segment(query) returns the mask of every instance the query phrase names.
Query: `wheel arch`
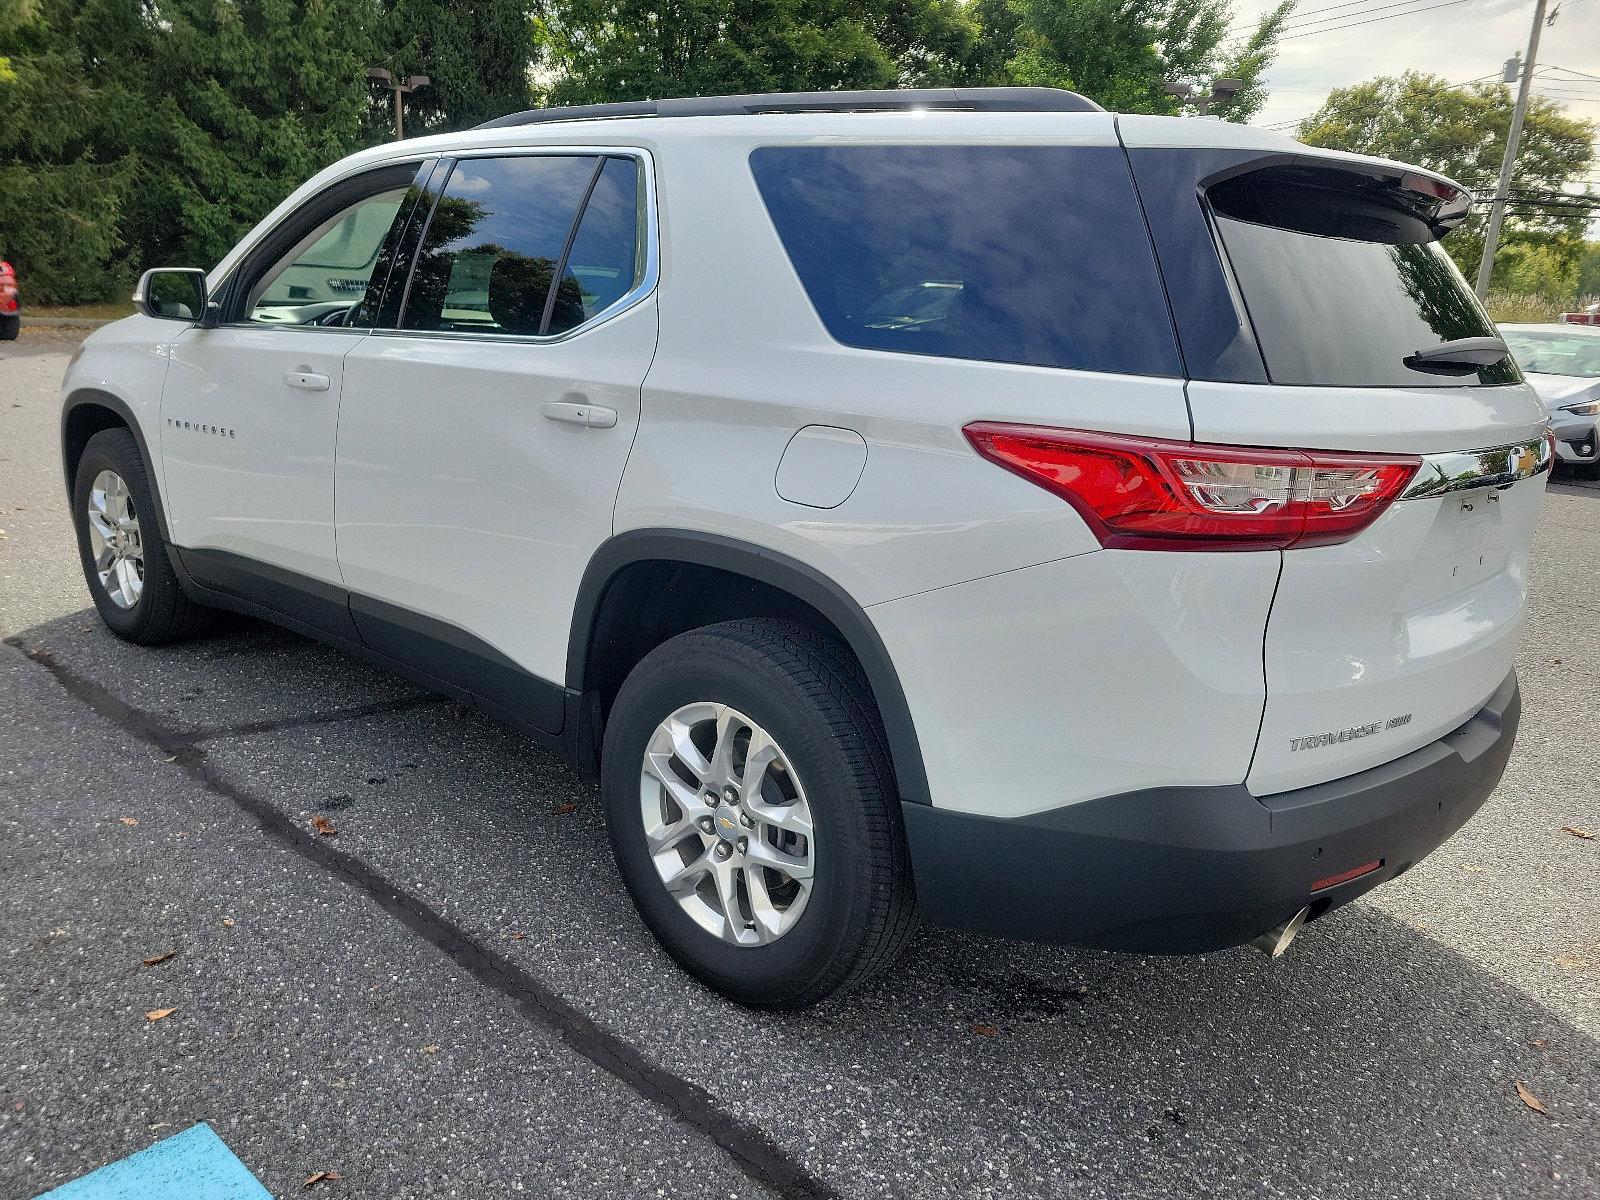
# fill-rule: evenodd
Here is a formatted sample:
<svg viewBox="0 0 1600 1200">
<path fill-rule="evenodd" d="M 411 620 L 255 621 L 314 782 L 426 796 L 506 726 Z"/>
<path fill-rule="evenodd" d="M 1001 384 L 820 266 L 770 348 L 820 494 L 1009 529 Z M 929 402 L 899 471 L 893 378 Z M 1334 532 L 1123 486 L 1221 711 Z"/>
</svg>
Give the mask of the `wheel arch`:
<svg viewBox="0 0 1600 1200">
<path fill-rule="evenodd" d="M 120 427 L 128 429 L 135 440 L 145 464 L 147 480 L 156 502 L 156 518 L 162 538 L 170 543 L 156 461 L 146 441 L 142 428 L 127 403 L 111 393 L 91 388 L 81 388 L 70 393 L 64 402 L 60 427 L 62 456 L 65 484 L 70 498 L 75 481 L 77 465 L 88 442 L 94 435 L 107 429 Z"/>
<path fill-rule="evenodd" d="M 619 533 L 595 551 L 581 581 L 574 608 L 566 669 L 568 691 L 593 697 L 601 688 L 607 663 L 599 638 L 618 615 L 613 601 L 630 572 L 648 564 L 702 568 L 756 584 L 768 604 L 780 598 L 816 616 L 852 651 L 862 668 L 883 722 L 901 800 L 930 803 L 925 769 L 916 731 L 899 677 L 885 645 L 862 607 L 837 583 L 814 568 L 783 555 L 721 535 L 693 531 L 642 529 Z M 718 620 L 747 613 L 729 613 L 712 618 Z"/>
</svg>

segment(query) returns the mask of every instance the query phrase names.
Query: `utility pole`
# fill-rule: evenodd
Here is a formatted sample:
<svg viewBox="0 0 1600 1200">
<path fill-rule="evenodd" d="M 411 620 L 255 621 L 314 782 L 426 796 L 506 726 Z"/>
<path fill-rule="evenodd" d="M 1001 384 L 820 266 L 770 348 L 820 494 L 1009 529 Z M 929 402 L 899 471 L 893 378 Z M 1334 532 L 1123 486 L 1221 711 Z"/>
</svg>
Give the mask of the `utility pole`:
<svg viewBox="0 0 1600 1200">
<path fill-rule="evenodd" d="M 1541 32 L 1544 25 L 1547 0 L 1536 0 L 1535 11 L 1525 60 L 1521 65 L 1519 88 L 1509 128 L 1503 161 L 1495 193 L 1492 200 L 1475 290 L 1480 300 L 1487 297 L 1495 256 L 1504 221 L 1505 210 L 1529 98 Z"/>
<path fill-rule="evenodd" d="M 415 75 L 407 77 L 404 81 L 397 81 L 387 68 L 369 68 L 366 73 L 369 82 L 377 84 L 393 92 L 394 122 L 396 140 L 403 140 L 404 135 L 403 116 L 403 99 L 404 95 L 430 84 L 429 76 Z"/>
</svg>

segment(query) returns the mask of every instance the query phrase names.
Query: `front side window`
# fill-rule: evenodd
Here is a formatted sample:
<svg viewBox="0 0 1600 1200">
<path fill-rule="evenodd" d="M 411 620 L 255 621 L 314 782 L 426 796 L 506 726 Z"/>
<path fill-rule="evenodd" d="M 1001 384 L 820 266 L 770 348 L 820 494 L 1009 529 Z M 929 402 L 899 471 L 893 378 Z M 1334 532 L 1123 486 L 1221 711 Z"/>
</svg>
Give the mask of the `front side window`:
<svg viewBox="0 0 1600 1200">
<path fill-rule="evenodd" d="M 371 288 L 381 288 L 386 273 L 383 252 L 402 221 L 407 203 L 415 198 L 418 190 L 403 182 L 338 208 L 316 224 L 259 276 L 250 291 L 245 310 L 251 323 L 280 324 L 337 324 L 363 302 Z"/>
<path fill-rule="evenodd" d="M 832 337 L 845 345 L 876 350 L 1131 374 L 1175 376 L 1182 373 L 1164 294 L 1125 156 L 1119 147 L 1003 146 L 773 146 L 752 152 L 751 169 L 780 239 L 819 317 Z"/>
<path fill-rule="evenodd" d="M 586 258 L 576 253 L 590 225 L 586 219 L 576 238 L 571 235 L 587 196 L 600 196 L 609 204 L 622 184 L 610 180 L 614 160 L 620 176 L 636 173 L 633 162 L 574 155 L 539 155 L 490 159 L 463 159 L 456 164 L 426 225 L 400 323 L 407 330 L 522 335 L 538 335 L 550 330 L 553 314 L 561 312 L 567 329 L 586 318 L 589 297 L 596 297 L 596 281 L 575 274 Z M 602 253 L 593 266 L 623 268 Z M 627 287 L 632 286 L 632 241 L 630 237 Z M 552 282 L 561 280 L 552 296 Z"/>
</svg>

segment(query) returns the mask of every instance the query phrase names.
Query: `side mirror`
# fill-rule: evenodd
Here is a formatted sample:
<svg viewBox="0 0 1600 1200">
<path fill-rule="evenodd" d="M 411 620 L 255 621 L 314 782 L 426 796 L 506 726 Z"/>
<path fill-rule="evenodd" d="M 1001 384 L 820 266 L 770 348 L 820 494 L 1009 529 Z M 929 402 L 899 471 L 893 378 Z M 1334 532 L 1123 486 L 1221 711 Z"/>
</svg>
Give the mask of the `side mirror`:
<svg viewBox="0 0 1600 1200">
<path fill-rule="evenodd" d="M 133 299 L 138 310 L 148 316 L 160 319 L 186 321 L 204 328 L 213 328 L 217 322 L 217 308 L 209 300 L 206 272 L 192 268 L 159 268 L 146 271 L 141 278 L 133 295 Z"/>
</svg>

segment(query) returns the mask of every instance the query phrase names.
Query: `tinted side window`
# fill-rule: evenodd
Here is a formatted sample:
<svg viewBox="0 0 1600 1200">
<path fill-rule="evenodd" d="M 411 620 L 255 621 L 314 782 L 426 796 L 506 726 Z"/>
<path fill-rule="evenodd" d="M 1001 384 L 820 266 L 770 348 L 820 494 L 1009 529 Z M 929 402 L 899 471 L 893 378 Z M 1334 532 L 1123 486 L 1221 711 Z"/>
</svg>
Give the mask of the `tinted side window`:
<svg viewBox="0 0 1600 1200">
<path fill-rule="evenodd" d="M 527 335 L 539 333 L 551 282 L 598 161 L 590 156 L 524 156 L 499 159 L 465 159 L 457 162 L 426 226 L 400 323 L 406 329 Z"/>
<path fill-rule="evenodd" d="M 563 277 L 551 307 L 547 331 L 553 335 L 576 327 L 615 303 L 631 290 L 642 272 L 642 212 L 639 202 L 639 164 L 633 159 L 609 158 L 590 195 L 566 261 Z"/>
<path fill-rule="evenodd" d="M 751 154 L 751 168 L 780 238 L 822 322 L 838 342 L 871 349 L 1132 374 L 1177 376 L 1182 373 L 1165 299 L 1125 156 L 1119 147 L 810 146 L 761 148 Z"/>
</svg>

